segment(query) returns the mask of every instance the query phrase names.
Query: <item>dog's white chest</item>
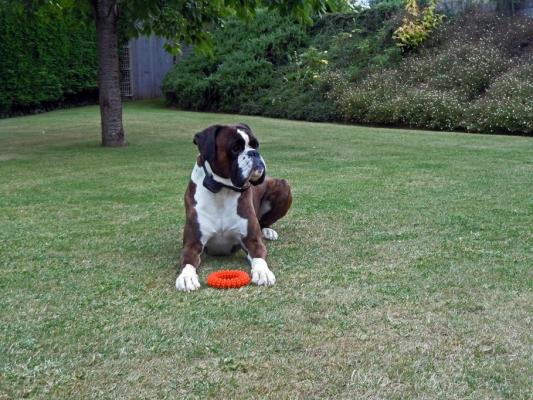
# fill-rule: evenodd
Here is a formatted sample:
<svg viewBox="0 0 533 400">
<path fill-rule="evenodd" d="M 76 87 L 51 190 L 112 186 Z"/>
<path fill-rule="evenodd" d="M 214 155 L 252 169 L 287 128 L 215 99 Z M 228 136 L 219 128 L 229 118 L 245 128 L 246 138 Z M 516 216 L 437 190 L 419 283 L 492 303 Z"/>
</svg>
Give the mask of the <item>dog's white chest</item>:
<svg viewBox="0 0 533 400">
<path fill-rule="evenodd" d="M 248 220 L 239 216 L 237 210 L 240 193 L 235 192 L 227 189 L 223 189 L 218 193 L 213 193 L 206 189 L 202 183 L 204 173 L 199 167 L 193 170 L 192 178 L 196 185 L 196 189 L 195 196 L 197 217 L 201 234 L 201 242 L 207 249 L 208 253 L 213 254 L 229 254 L 235 246 L 241 245 L 241 239 L 247 235 Z"/>
</svg>

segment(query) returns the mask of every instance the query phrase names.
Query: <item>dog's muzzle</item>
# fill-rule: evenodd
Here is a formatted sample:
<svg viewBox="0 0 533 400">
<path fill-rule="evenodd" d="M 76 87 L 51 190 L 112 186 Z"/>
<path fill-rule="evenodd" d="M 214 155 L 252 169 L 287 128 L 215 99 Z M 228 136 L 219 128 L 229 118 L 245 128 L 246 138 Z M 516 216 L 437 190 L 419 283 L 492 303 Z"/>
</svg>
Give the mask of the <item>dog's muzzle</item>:
<svg viewBox="0 0 533 400">
<path fill-rule="evenodd" d="M 259 152 L 252 150 L 246 153 L 250 158 L 252 162 L 252 166 L 249 180 L 252 182 L 258 181 L 264 175 L 265 171 L 265 165 L 259 153 Z"/>
</svg>

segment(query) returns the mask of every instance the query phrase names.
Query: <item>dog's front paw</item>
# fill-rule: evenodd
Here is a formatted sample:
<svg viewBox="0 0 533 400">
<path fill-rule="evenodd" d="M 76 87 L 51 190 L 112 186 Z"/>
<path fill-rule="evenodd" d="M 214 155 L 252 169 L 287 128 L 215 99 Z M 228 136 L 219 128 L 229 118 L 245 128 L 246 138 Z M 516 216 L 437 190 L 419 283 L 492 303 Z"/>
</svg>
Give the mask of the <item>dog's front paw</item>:
<svg viewBox="0 0 533 400">
<path fill-rule="evenodd" d="M 274 285 L 276 280 L 275 276 L 270 269 L 269 269 L 265 260 L 261 258 L 253 258 L 252 261 L 251 271 L 252 275 L 252 282 L 258 285 L 262 285 L 267 286 Z"/>
<path fill-rule="evenodd" d="M 176 282 L 176 290 L 188 292 L 201 288 L 196 270 L 191 264 L 187 264 L 183 269 L 179 276 L 177 277 Z"/>
<path fill-rule="evenodd" d="M 270 228 L 263 228 L 262 231 L 263 238 L 267 240 L 274 241 L 278 239 L 278 233 L 274 230 Z"/>
</svg>

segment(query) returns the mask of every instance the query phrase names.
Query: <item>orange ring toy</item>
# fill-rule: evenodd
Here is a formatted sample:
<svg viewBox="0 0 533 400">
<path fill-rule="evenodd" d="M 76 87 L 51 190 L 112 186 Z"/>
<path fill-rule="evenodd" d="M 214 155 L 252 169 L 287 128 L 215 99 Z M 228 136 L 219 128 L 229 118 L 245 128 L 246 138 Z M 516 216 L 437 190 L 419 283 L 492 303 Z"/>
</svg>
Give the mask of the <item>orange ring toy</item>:
<svg viewBox="0 0 533 400">
<path fill-rule="evenodd" d="M 219 270 L 208 275 L 207 280 L 207 285 L 215 288 L 228 289 L 233 288 L 237 288 L 248 285 L 251 280 L 250 276 L 246 272 L 239 270 Z"/>
</svg>

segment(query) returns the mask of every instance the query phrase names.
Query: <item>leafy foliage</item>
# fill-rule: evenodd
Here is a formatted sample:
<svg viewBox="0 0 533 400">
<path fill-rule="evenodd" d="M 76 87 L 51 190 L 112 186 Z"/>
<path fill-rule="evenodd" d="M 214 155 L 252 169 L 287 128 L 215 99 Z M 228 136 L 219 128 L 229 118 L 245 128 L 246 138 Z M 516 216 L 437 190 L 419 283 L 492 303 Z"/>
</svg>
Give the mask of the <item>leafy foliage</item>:
<svg viewBox="0 0 533 400">
<path fill-rule="evenodd" d="M 477 15 L 467 15 L 445 25 L 422 52 L 406 58 L 396 66 L 372 73 L 361 81 L 352 85 L 346 84 L 347 76 L 342 74 L 332 81 L 329 97 L 342 111 L 344 120 L 366 123 L 396 124 L 447 130 L 460 129 L 480 132 L 533 133 L 533 116 L 531 100 L 533 93 L 533 76 L 531 66 L 531 38 L 533 34 L 533 21 L 527 18 L 522 19 Z"/>
<path fill-rule="evenodd" d="M 396 29 L 393 36 L 399 46 L 408 49 L 413 49 L 420 46 L 429 36 L 434 29 L 440 24 L 444 16 L 440 14 L 436 13 L 436 0 L 429 0 L 429 4 L 421 11 L 416 0 L 406 0 L 405 9 L 406 13 L 401 26 Z"/>
<path fill-rule="evenodd" d="M 0 83 L 0 115 L 43 107 L 47 108 L 64 100 L 71 95 L 80 98 L 85 92 L 96 93 L 96 79 L 97 65 L 94 21 L 90 21 L 88 9 L 90 4 L 96 17 L 101 7 L 110 7 L 102 14 L 113 16 L 121 34 L 119 42 L 135 36 L 155 34 L 167 39 L 165 46 L 168 51 L 178 53 L 182 43 L 193 45 L 201 52 L 208 54 L 212 51 L 212 38 L 210 28 L 223 26 L 226 19 L 235 17 L 240 20 L 251 21 L 258 7 L 267 7 L 291 18 L 290 23 L 312 22 L 312 17 L 337 8 L 345 9 L 348 3 L 343 0 L 311 0 L 292 2 L 273 0 L 189 0 L 183 1 L 113 0 L 106 5 L 98 2 L 77 2 L 73 0 L 34 0 L 25 2 L 18 0 L 5 0 L 0 5 L 0 65 L 2 72 Z M 234 78 L 244 79 L 268 69 L 268 63 L 260 60 L 246 61 L 243 67 L 244 76 L 235 76 L 233 69 L 226 67 L 222 69 L 219 78 L 230 80 Z M 230 95 L 236 90 L 225 86 L 220 92 L 221 97 Z M 194 94 L 197 88 L 191 88 Z"/>
<path fill-rule="evenodd" d="M 190 56 L 177 65 L 167 76 L 163 83 L 163 90 L 170 101 L 180 107 L 198 110 L 216 110 L 230 112 L 238 112 L 241 104 L 260 90 L 268 87 L 280 75 L 276 68 L 289 62 L 289 56 L 304 44 L 307 38 L 303 27 L 275 13 L 262 12 L 252 24 L 232 20 L 222 29 L 214 32 L 215 44 L 213 58 L 198 53 Z"/>
<path fill-rule="evenodd" d="M 179 52 L 182 43 L 191 44 L 204 53 L 212 53 L 212 34 L 206 27 L 221 27 L 227 19 L 233 16 L 245 21 L 251 21 L 259 8 L 266 7 L 270 10 L 275 10 L 285 16 L 289 17 L 298 23 L 312 23 L 312 15 L 319 15 L 343 6 L 346 2 L 342 0 L 308 0 L 302 1 L 264 0 L 195 0 L 177 1 L 123 0 L 118 0 L 117 3 L 121 11 L 121 18 L 125 23 L 126 31 L 129 36 L 148 35 L 152 33 L 167 39 L 166 50 L 175 53 Z"/>
<path fill-rule="evenodd" d="M 393 32 L 402 21 L 401 10 L 396 3 L 384 1 L 367 10 L 338 14 L 328 14 L 318 18 L 312 28 L 295 30 L 290 21 L 269 12 L 260 13 L 254 26 L 233 21 L 222 31 L 215 31 L 215 54 L 213 58 L 195 55 L 178 64 L 165 80 L 164 90 L 169 102 L 186 109 L 233 112 L 316 121 L 348 121 L 369 124 L 404 125 L 425 128 L 447 130 L 457 129 L 482 132 L 529 133 L 533 132 L 533 114 L 531 110 L 531 59 L 528 55 L 533 45 L 533 20 L 526 18 L 512 18 L 470 13 L 450 19 L 437 28 L 421 47 L 415 51 L 405 53 L 393 41 Z"/>
<path fill-rule="evenodd" d="M 81 101 L 94 98 L 97 85 L 96 76 L 97 72 L 94 28 L 83 11 L 78 8 L 60 8 L 53 4 L 48 4 L 28 10 L 20 1 L 8 1 L 0 3 L 0 80 L 0 115 L 39 108 L 46 108 L 61 102 Z"/>
<path fill-rule="evenodd" d="M 522 62 L 509 70 L 497 79 L 487 90 L 486 95 L 472 106 L 465 120 L 465 125 L 467 129 L 474 131 L 505 132 L 512 132 L 531 133 L 533 129 L 533 57 L 530 56 L 529 60 Z"/>
<path fill-rule="evenodd" d="M 397 61 L 401 58 L 401 53 L 392 40 L 392 32 L 398 21 L 396 13 L 398 7 L 393 4 L 383 4 L 372 9 L 341 14 L 333 13 L 317 18 L 313 27 L 306 28 L 279 14 L 265 10 L 260 11 L 252 25 L 234 19 L 227 23 L 224 28 L 213 32 L 214 50 L 212 57 L 197 53 L 180 62 L 167 76 L 163 83 L 163 90 L 169 103 L 187 109 L 235 112 L 320 121 L 337 119 L 337 110 L 331 102 L 325 102 L 324 97 L 329 89 L 328 83 L 319 78 L 331 70 L 342 69 L 350 72 L 351 79 L 356 80 L 373 70 Z"/>
</svg>

